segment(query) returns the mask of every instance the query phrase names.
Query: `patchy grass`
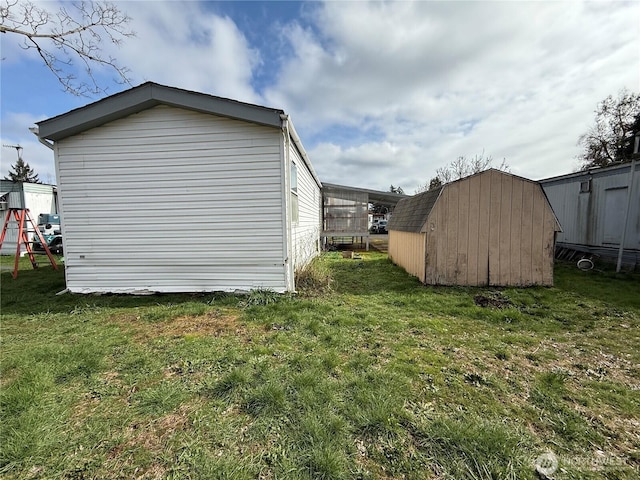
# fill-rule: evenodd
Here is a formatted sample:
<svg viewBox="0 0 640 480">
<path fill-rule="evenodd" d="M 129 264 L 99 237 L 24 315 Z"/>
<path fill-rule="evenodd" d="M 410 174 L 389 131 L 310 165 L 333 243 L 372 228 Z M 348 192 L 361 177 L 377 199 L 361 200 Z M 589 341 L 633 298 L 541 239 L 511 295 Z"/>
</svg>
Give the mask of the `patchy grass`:
<svg viewBox="0 0 640 480">
<path fill-rule="evenodd" d="M 258 290 L 245 297 L 218 295 L 95 296 L 55 295 L 65 288 L 63 274 L 44 265 L 34 272 L 23 258 L 17 281 L 4 269 L 1 275 L 2 337 L 0 391 L 0 474 L 5 478 L 159 478 L 494 479 L 536 479 L 535 458 L 553 451 L 559 464 L 553 479 L 639 478 L 640 462 L 640 275 L 580 271 L 569 265 L 556 265 L 555 288 L 475 288 L 425 287 L 389 262 L 383 253 L 369 253 L 356 260 L 329 253 L 312 265 L 298 297 Z M 5 267 L 13 259 L 4 257 L 0 263 Z"/>
</svg>

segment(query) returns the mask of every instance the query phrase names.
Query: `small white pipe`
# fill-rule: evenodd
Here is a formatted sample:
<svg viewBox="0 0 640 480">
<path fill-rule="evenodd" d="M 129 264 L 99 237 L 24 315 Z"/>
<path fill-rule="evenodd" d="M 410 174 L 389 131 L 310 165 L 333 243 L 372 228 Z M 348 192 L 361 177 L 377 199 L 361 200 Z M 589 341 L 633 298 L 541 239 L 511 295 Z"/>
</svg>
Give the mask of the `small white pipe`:
<svg viewBox="0 0 640 480">
<path fill-rule="evenodd" d="M 39 142 L 45 146 L 52 150 L 54 149 L 53 143 L 52 142 L 48 142 L 46 139 L 39 137 L 39 130 L 37 126 L 33 127 L 29 127 L 29 130 L 37 137 Z"/>
</svg>

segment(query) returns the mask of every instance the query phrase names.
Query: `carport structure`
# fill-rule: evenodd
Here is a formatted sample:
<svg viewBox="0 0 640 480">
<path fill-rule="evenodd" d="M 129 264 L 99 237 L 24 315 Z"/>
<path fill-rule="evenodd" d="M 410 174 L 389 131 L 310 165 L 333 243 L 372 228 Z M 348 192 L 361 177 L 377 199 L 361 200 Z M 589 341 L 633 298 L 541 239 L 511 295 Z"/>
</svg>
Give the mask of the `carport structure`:
<svg viewBox="0 0 640 480">
<path fill-rule="evenodd" d="M 342 243 L 356 243 L 356 239 L 365 244 L 369 251 L 369 231 L 368 226 L 369 204 L 374 203 L 386 206 L 392 211 L 397 203 L 407 196 L 391 192 L 386 192 L 362 188 L 327 183 L 323 182 L 322 192 L 323 200 L 323 229 L 321 235 L 323 244 L 336 242 L 342 240 Z"/>
</svg>

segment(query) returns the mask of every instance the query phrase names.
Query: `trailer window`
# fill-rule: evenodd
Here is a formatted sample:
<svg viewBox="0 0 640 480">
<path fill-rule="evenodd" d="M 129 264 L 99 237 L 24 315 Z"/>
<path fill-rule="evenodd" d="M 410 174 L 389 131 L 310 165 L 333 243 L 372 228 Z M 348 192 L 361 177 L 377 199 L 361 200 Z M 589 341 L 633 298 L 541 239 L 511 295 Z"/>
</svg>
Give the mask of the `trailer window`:
<svg viewBox="0 0 640 480">
<path fill-rule="evenodd" d="M 295 163 L 291 162 L 290 176 L 291 188 L 291 215 L 293 224 L 299 222 L 299 206 L 298 199 L 297 176 L 297 167 Z"/>
<path fill-rule="evenodd" d="M 591 190 L 591 179 L 583 181 L 580 182 L 580 193 L 589 193 Z"/>
</svg>

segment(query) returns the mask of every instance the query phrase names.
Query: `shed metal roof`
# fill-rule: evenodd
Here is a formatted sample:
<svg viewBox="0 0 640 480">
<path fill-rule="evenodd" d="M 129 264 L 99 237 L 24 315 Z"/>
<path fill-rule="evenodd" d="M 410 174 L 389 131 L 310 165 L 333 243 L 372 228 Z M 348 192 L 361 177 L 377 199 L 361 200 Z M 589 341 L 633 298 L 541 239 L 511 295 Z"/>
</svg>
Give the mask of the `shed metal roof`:
<svg viewBox="0 0 640 480">
<path fill-rule="evenodd" d="M 403 199 L 397 204 L 391 217 L 388 224 L 388 230 L 395 230 L 416 233 L 420 233 L 441 192 L 443 186 Z"/>
<path fill-rule="evenodd" d="M 245 103 L 229 99 L 162 85 L 151 82 L 147 82 L 138 86 L 38 123 L 38 134 L 40 138 L 56 141 L 82 132 L 120 118 L 160 105 L 167 105 L 236 119 L 273 127 L 281 128 L 283 110 Z"/>
</svg>

